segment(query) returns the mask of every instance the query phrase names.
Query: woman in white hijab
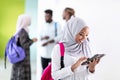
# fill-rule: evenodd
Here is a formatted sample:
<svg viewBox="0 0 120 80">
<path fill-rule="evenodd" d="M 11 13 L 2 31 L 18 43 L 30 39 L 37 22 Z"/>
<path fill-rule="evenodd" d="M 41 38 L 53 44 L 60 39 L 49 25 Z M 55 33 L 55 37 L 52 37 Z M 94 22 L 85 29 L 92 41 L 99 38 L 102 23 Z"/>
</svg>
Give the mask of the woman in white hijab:
<svg viewBox="0 0 120 80">
<path fill-rule="evenodd" d="M 88 42 L 89 27 L 87 27 L 83 20 L 79 18 L 73 17 L 71 17 L 71 18 L 67 23 L 64 34 L 62 35 L 64 35 L 61 42 L 63 43 L 65 47 L 64 58 L 64 68 L 61 69 L 60 62 L 60 49 L 59 45 L 56 45 L 53 50 L 52 55 L 52 76 L 54 80 L 60 80 L 58 79 L 63 80 L 89 80 L 88 77 L 89 74 L 94 73 L 96 64 L 98 63 L 98 60 L 97 59 L 92 62 L 91 62 L 87 65 L 81 65 L 81 63 L 87 59 L 89 57 L 91 57 L 91 53 Z"/>
<path fill-rule="evenodd" d="M 31 74 L 30 59 L 30 46 L 32 43 L 37 41 L 37 39 L 36 38 L 30 39 L 28 34 L 29 30 L 28 27 L 31 23 L 31 21 L 30 16 L 23 14 L 24 15 L 20 15 L 18 18 L 16 30 L 16 35 L 18 32 L 18 39 L 17 44 L 22 47 L 25 51 L 26 56 L 24 60 L 15 64 L 14 63 L 12 67 L 11 80 L 31 80 Z"/>
</svg>

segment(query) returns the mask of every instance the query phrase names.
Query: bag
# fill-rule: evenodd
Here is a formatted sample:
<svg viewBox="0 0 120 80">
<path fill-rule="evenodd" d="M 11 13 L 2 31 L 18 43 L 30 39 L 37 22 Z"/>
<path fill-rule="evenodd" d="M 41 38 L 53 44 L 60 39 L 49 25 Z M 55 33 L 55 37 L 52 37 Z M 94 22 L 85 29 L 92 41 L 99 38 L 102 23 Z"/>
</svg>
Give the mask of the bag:
<svg viewBox="0 0 120 80">
<path fill-rule="evenodd" d="M 23 48 L 19 45 L 17 45 L 17 37 L 18 33 L 12 37 L 8 42 L 5 50 L 5 69 L 6 67 L 6 57 L 7 57 L 9 61 L 13 64 L 17 63 L 23 60 L 24 60 L 25 56 L 25 52 Z M 19 33 L 21 31 L 20 29 Z"/>
<path fill-rule="evenodd" d="M 51 75 L 51 68 L 52 64 L 50 63 L 45 69 L 43 72 L 42 76 L 40 80 L 53 80 L 52 76 Z M 61 68 L 65 67 L 64 66 L 64 47 L 63 43 L 59 43 L 60 49 L 61 60 L 60 65 L 61 63 Z"/>
</svg>

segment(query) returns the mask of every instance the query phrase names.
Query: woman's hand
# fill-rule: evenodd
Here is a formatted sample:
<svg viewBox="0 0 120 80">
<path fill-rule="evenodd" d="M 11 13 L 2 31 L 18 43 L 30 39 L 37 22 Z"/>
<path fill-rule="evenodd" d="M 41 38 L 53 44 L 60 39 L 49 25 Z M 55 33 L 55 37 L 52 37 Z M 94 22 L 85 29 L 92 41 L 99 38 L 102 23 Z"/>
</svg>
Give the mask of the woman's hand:
<svg viewBox="0 0 120 80">
<path fill-rule="evenodd" d="M 33 42 L 37 42 L 38 39 L 37 38 L 33 38 L 32 40 Z"/>
<path fill-rule="evenodd" d="M 88 67 L 89 71 L 92 73 L 96 72 L 95 71 L 95 66 L 99 63 L 99 59 L 97 59 L 99 58 L 95 59 L 91 62 L 89 62 Z"/>
<path fill-rule="evenodd" d="M 81 57 L 83 58 L 78 59 L 78 61 L 74 64 L 71 66 L 71 69 L 74 73 L 74 70 L 80 66 L 83 61 L 87 60 L 87 58 L 85 57 Z"/>
</svg>

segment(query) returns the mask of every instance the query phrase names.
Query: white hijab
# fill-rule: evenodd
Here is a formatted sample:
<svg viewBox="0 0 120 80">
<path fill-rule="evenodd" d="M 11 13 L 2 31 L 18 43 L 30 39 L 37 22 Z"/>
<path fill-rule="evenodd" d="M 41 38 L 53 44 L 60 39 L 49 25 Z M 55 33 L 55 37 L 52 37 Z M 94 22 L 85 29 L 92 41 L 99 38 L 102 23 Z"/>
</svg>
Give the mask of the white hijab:
<svg viewBox="0 0 120 80">
<path fill-rule="evenodd" d="M 88 44 L 88 40 L 83 41 L 81 44 L 78 44 L 75 40 L 76 33 L 77 35 L 86 25 L 82 19 L 75 17 L 71 17 L 71 18 L 67 23 L 65 27 L 65 28 L 62 40 L 61 42 L 63 42 L 65 47 L 65 51 L 68 52 L 66 53 L 72 56 L 77 56 L 82 53 L 85 55 L 83 56 L 90 57 L 91 53 L 90 48 Z"/>
<path fill-rule="evenodd" d="M 17 33 L 23 28 L 28 34 L 29 30 L 28 27 L 31 23 L 31 19 L 30 16 L 26 15 L 27 14 L 23 14 L 19 16 L 18 17 L 16 28 L 16 33 Z"/>
</svg>

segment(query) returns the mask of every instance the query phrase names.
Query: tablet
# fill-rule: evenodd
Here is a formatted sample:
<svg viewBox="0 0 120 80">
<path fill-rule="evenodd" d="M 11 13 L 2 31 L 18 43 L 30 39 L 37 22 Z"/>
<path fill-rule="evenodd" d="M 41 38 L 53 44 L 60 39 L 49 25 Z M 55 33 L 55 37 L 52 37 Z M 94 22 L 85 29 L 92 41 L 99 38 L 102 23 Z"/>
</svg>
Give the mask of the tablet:
<svg viewBox="0 0 120 80">
<path fill-rule="evenodd" d="M 98 58 L 99 60 L 104 56 L 106 55 L 104 54 L 95 54 L 92 58 L 88 58 L 87 61 L 84 62 L 80 65 L 86 65 L 90 63 L 88 62 L 92 62 L 94 59 Z"/>
</svg>

